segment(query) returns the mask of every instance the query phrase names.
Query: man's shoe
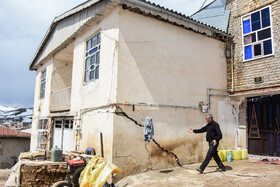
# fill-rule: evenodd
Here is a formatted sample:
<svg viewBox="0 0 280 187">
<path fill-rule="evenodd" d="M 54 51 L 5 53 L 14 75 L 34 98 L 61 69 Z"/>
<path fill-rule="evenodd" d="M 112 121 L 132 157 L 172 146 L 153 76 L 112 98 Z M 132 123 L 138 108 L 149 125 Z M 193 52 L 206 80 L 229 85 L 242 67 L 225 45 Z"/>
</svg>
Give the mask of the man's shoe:
<svg viewBox="0 0 280 187">
<path fill-rule="evenodd" d="M 204 172 L 199 168 L 195 169 L 201 174 Z"/>
<path fill-rule="evenodd" d="M 226 171 L 224 166 L 223 168 L 219 168 L 215 171 L 220 172 L 225 172 Z"/>
</svg>

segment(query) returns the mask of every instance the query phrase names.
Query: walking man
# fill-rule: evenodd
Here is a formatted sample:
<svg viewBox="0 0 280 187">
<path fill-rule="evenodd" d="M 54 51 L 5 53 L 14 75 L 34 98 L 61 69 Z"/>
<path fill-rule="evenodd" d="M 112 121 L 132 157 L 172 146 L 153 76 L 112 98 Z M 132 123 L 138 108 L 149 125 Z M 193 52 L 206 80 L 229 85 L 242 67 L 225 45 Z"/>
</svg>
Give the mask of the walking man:
<svg viewBox="0 0 280 187">
<path fill-rule="evenodd" d="M 206 139 L 209 144 L 209 148 L 207 154 L 207 155 L 204 161 L 198 169 L 197 167 L 197 171 L 201 173 L 203 173 L 204 170 L 209 163 L 213 156 L 216 162 L 219 167 L 218 171 L 225 171 L 225 167 L 221 161 L 217 153 L 217 148 L 219 144 L 219 142 L 222 138 L 222 133 L 220 129 L 219 124 L 213 120 L 213 115 L 209 114 L 206 117 L 206 119 L 207 125 L 206 125 L 200 129 L 192 129 L 192 128 L 187 131 L 190 133 L 202 133 L 207 132 L 206 135 Z"/>
</svg>

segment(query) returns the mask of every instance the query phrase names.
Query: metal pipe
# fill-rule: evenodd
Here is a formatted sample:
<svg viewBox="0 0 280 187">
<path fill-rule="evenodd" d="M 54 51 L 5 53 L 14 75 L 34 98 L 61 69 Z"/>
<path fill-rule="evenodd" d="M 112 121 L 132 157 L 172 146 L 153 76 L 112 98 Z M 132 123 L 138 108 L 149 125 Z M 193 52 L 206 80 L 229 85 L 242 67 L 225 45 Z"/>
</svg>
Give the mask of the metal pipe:
<svg viewBox="0 0 280 187">
<path fill-rule="evenodd" d="M 100 136 L 101 150 L 101 157 L 104 158 L 103 144 L 103 135 L 101 131 Z"/>
<path fill-rule="evenodd" d="M 210 94 L 210 96 L 222 97 L 226 97 L 230 95 L 222 95 L 214 94 Z"/>
<path fill-rule="evenodd" d="M 207 88 L 207 95 L 208 109 L 212 108 L 211 107 L 211 102 L 210 97 L 213 96 L 222 97 L 226 97 L 230 95 L 224 95 L 214 94 L 210 94 L 211 89 L 212 90 L 219 91 L 227 92 L 227 90 L 212 88 Z"/>
<path fill-rule="evenodd" d="M 199 107 L 195 106 L 187 106 L 171 105 L 155 104 L 139 103 L 111 103 L 111 104 L 99 106 L 97 107 L 88 108 L 84 109 L 81 109 L 81 114 L 82 114 L 96 110 L 107 108 L 119 105 L 126 106 L 137 106 L 154 107 L 161 107 L 174 108 L 191 109 L 199 109 Z"/>
<path fill-rule="evenodd" d="M 232 81 L 232 92 L 234 89 L 234 77 L 233 72 L 234 74 L 233 66 L 234 68 L 233 63 L 233 46 L 231 43 L 231 67 Z"/>
<path fill-rule="evenodd" d="M 121 103 L 117 103 L 117 105 L 121 105 L 136 106 L 140 106 L 155 107 L 161 107 L 176 108 L 191 109 L 199 109 L 199 107 L 193 106 L 187 106 L 171 105 L 155 104 L 139 103 L 126 103 L 128 104 Z"/>
<path fill-rule="evenodd" d="M 211 92 L 211 90 L 222 91 L 227 92 L 227 90 L 220 89 L 212 88 L 208 88 Z"/>
</svg>

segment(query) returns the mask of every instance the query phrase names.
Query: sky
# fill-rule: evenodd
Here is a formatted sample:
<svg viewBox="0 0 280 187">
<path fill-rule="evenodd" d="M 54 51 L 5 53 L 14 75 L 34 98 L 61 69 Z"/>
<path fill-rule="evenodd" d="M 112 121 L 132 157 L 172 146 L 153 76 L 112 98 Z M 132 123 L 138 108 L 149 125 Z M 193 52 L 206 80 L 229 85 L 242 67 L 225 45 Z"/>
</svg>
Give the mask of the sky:
<svg viewBox="0 0 280 187">
<path fill-rule="evenodd" d="M 86 0 L 1 0 L 0 13 L 0 84 L 0 105 L 18 107 L 33 107 L 35 81 L 36 71 L 29 71 L 29 65 L 36 51 L 54 18 L 60 15 L 66 11 L 84 2 Z M 167 8 L 172 9 L 187 15 L 190 15 L 199 9 L 205 0 L 149 0 Z M 211 0 L 207 0 L 206 4 L 212 1 Z"/>
</svg>

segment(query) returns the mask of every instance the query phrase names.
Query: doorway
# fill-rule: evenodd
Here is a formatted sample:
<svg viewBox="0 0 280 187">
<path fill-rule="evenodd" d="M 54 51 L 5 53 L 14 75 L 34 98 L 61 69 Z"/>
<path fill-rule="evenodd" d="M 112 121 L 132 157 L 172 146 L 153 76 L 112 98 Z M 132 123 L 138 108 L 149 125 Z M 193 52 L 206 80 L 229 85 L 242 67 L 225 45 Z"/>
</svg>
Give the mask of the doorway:
<svg viewBox="0 0 280 187">
<path fill-rule="evenodd" d="M 65 151 L 70 151 L 72 150 L 73 136 L 73 119 L 69 118 L 64 119 L 62 118 L 56 118 L 54 119 L 53 142 L 53 147 L 57 146 Z"/>
<path fill-rule="evenodd" d="M 251 154 L 263 155 L 278 156 L 280 155 L 280 95 L 274 95 L 272 96 L 267 96 L 248 98 L 247 100 L 248 106 L 247 110 L 248 118 L 248 152 Z"/>
</svg>

